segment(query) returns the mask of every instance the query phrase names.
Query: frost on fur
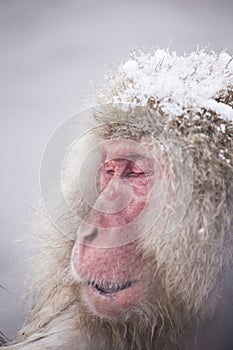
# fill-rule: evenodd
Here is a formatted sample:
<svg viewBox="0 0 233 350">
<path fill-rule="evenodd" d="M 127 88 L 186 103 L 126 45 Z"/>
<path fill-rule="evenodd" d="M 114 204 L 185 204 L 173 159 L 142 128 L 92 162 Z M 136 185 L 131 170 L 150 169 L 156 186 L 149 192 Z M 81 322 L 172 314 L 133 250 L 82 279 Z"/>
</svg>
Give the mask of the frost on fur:
<svg viewBox="0 0 233 350">
<path fill-rule="evenodd" d="M 99 98 L 106 103 L 121 103 L 125 105 L 133 106 L 138 105 L 145 106 L 149 104 L 155 108 L 160 108 L 162 112 L 172 118 L 185 114 L 188 119 L 190 111 L 190 109 L 200 113 L 202 109 L 214 111 L 225 120 L 233 120 L 232 101 L 230 106 L 223 97 L 232 95 L 233 75 L 233 58 L 225 52 L 219 54 L 202 51 L 197 51 L 179 56 L 174 52 L 160 50 L 156 51 L 147 52 L 141 51 L 132 53 L 131 58 L 121 64 L 116 72 L 109 72 L 103 85 Z"/>
</svg>

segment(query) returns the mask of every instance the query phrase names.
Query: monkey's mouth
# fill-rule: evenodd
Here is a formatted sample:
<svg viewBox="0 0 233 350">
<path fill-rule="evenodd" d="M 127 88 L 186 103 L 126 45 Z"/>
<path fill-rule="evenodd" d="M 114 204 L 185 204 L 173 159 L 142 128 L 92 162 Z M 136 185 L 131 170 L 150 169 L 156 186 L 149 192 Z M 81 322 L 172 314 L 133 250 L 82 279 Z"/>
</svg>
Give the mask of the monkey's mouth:
<svg viewBox="0 0 233 350">
<path fill-rule="evenodd" d="M 100 315 L 106 317 L 115 317 L 122 316 L 129 312 L 133 308 L 138 305 L 144 293 L 141 281 L 137 279 L 135 280 L 130 280 L 122 282 L 116 281 L 110 281 L 86 280 L 84 283 L 84 287 L 82 291 L 82 295 L 87 306 L 93 314 L 93 310 L 97 315 Z"/>
<path fill-rule="evenodd" d="M 109 282 L 96 283 L 95 281 L 88 281 L 87 285 L 94 289 L 98 291 L 102 294 L 113 294 L 118 292 L 129 288 L 133 286 L 132 285 L 136 283 L 136 281 L 129 281 L 121 283 Z"/>
</svg>

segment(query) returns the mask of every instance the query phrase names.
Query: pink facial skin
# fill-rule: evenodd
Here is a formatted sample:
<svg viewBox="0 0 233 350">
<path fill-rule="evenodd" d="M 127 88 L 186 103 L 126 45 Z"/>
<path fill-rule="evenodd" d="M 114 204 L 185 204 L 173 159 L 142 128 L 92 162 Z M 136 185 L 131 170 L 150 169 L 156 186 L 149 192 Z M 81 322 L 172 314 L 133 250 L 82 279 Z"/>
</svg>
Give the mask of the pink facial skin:
<svg viewBox="0 0 233 350">
<path fill-rule="evenodd" d="M 84 283 L 82 290 L 83 297 L 91 311 L 103 316 L 119 316 L 138 305 L 146 292 L 145 279 L 147 272 L 141 256 L 137 249 L 136 238 L 127 244 L 122 243 L 118 238 L 128 234 L 133 236 L 134 232 L 127 232 L 132 226 L 128 225 L 140 216 L 147 203 L 150 191 L 155 182 L 154 169 L 154 159 L 144 152 L 135 153 L 135 148 L 130 147 L 125 140 L 112 144 L 102 148 L 103 162 L 100 168 L 99 178 L 100 194 L 93 208 L 90 212 L 86 220 L 88 227 L 84 225 L 81 237 L 76 243 L 73 249 L 72 260 L 72 265 L 75 276 Z M 115 244 L 119 241 L 123 244 Z"/>
</svg>

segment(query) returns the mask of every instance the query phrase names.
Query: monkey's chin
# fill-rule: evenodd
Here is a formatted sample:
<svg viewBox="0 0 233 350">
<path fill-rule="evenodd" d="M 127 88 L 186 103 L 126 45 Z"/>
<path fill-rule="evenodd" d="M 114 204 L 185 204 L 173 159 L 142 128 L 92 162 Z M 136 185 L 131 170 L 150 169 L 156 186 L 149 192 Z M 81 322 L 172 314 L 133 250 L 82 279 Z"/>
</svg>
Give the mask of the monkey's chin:
<svg viewBox="0 0 233 350">
<path fill-rule="evenodd" d="M 125 283 L 126 287 L 122 289 L 118 289 L 112 292 L 110 291 L 106 292 L 92 284 L 86 285 L 82 287 L 82 291 L 83 297 L 92 312 L 101 316 L 105 316 L 112 317 L 122 316 L 127 313 L 138 305 L 144 294 L 142 286 L 140 282 L 134 281 L 134 282 L 126 284 Z"/>
</svg>

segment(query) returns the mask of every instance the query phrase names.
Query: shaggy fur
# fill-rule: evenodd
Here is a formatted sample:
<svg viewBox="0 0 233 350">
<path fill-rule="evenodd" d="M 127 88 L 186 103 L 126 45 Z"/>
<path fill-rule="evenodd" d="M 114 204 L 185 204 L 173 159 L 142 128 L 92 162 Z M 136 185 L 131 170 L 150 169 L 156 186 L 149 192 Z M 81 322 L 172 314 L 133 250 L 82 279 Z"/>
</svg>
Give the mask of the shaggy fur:
<svg viewBox="0 0 233 350">
<path fill-rule="evenodd" d="M 0 331 L 0 346 L 1 346 L 7 343 L 8 340 L 7 339 Z"/>
<path fill-rule="evenodd" d="M 163 108 L 162 100 L 156 100 L 156 96 L 148 97 L 146 104 L 131 105 L 124 111 L 121 105 L 113 105 L 112 98 L 120 95 L 128 89 L 122 77 L 113 87 L 113 83 L 102 90 L 102 94 L 98 97 L 99 105 L 93 111 L 90 125 L 101 125 L 93 138 L 115 139 L 120 137 L 132 139 L 154 147 L 163 157 L 165 164 L 169 159 L 171 164 L 175 161 L 181 175 L 189 165 L 193 178 L 191 200 L 184 217 L 171 232 L 166 232 L 164 226 L 176 208 L 177 203 L 166 202 L 160 219 L 146 235 L 142 233 L 139 238 L 137 247 L 150 271 L 151 277 L 146 300 L 122 317 L 114 319 L 106 319 L 91 312 L 83 302 L 80 293 L 80 284 L 73 278 L 70 268 L 71 253 L 76 237 L 79 220 L 57 204 L 57 214 L 66 236 L 54 227 L 41 208 L 41 219 L 37 228 L 38 252 L 33 259 L 30 280 L 31 307 L 24 326 L 12 343 L 3 348 L 10 350 L 64 349 L 77 350 L 143 350 L 206 349 L 209 344 L 208 334 L 215 335 L 211 349 L 220 349 L 223 343 L 227 350 L 228 343 L 218 339 L 226 336 L 214 323 L 217 317 L 227 323 L 224 318 L 224 305 L 232 304 L 233 230 L 233 122 L 225 119 L 214 110 L 204 108 L 186 107 L 180 115 L 171 115 Z M 72 174 L 68 173 L 66 181 L 67 196 L 73 209 L 82 217 L 88 210 L 74 187 Z M 214 96 L 215 100 L 232 108 L 233 100 L 233 86 L 228 85 Z M 171 176 L 171 192 L 176 190 L 175 177 Z M 149 222 L 153 217 L 153 206 L 148 214 Z M 79 162 L 74 156 L 73 163 Z M 211 334 L 212 323 L 215 328 Z M 233 344 L 229 342 L 229 350 Z"/>
</svg>

